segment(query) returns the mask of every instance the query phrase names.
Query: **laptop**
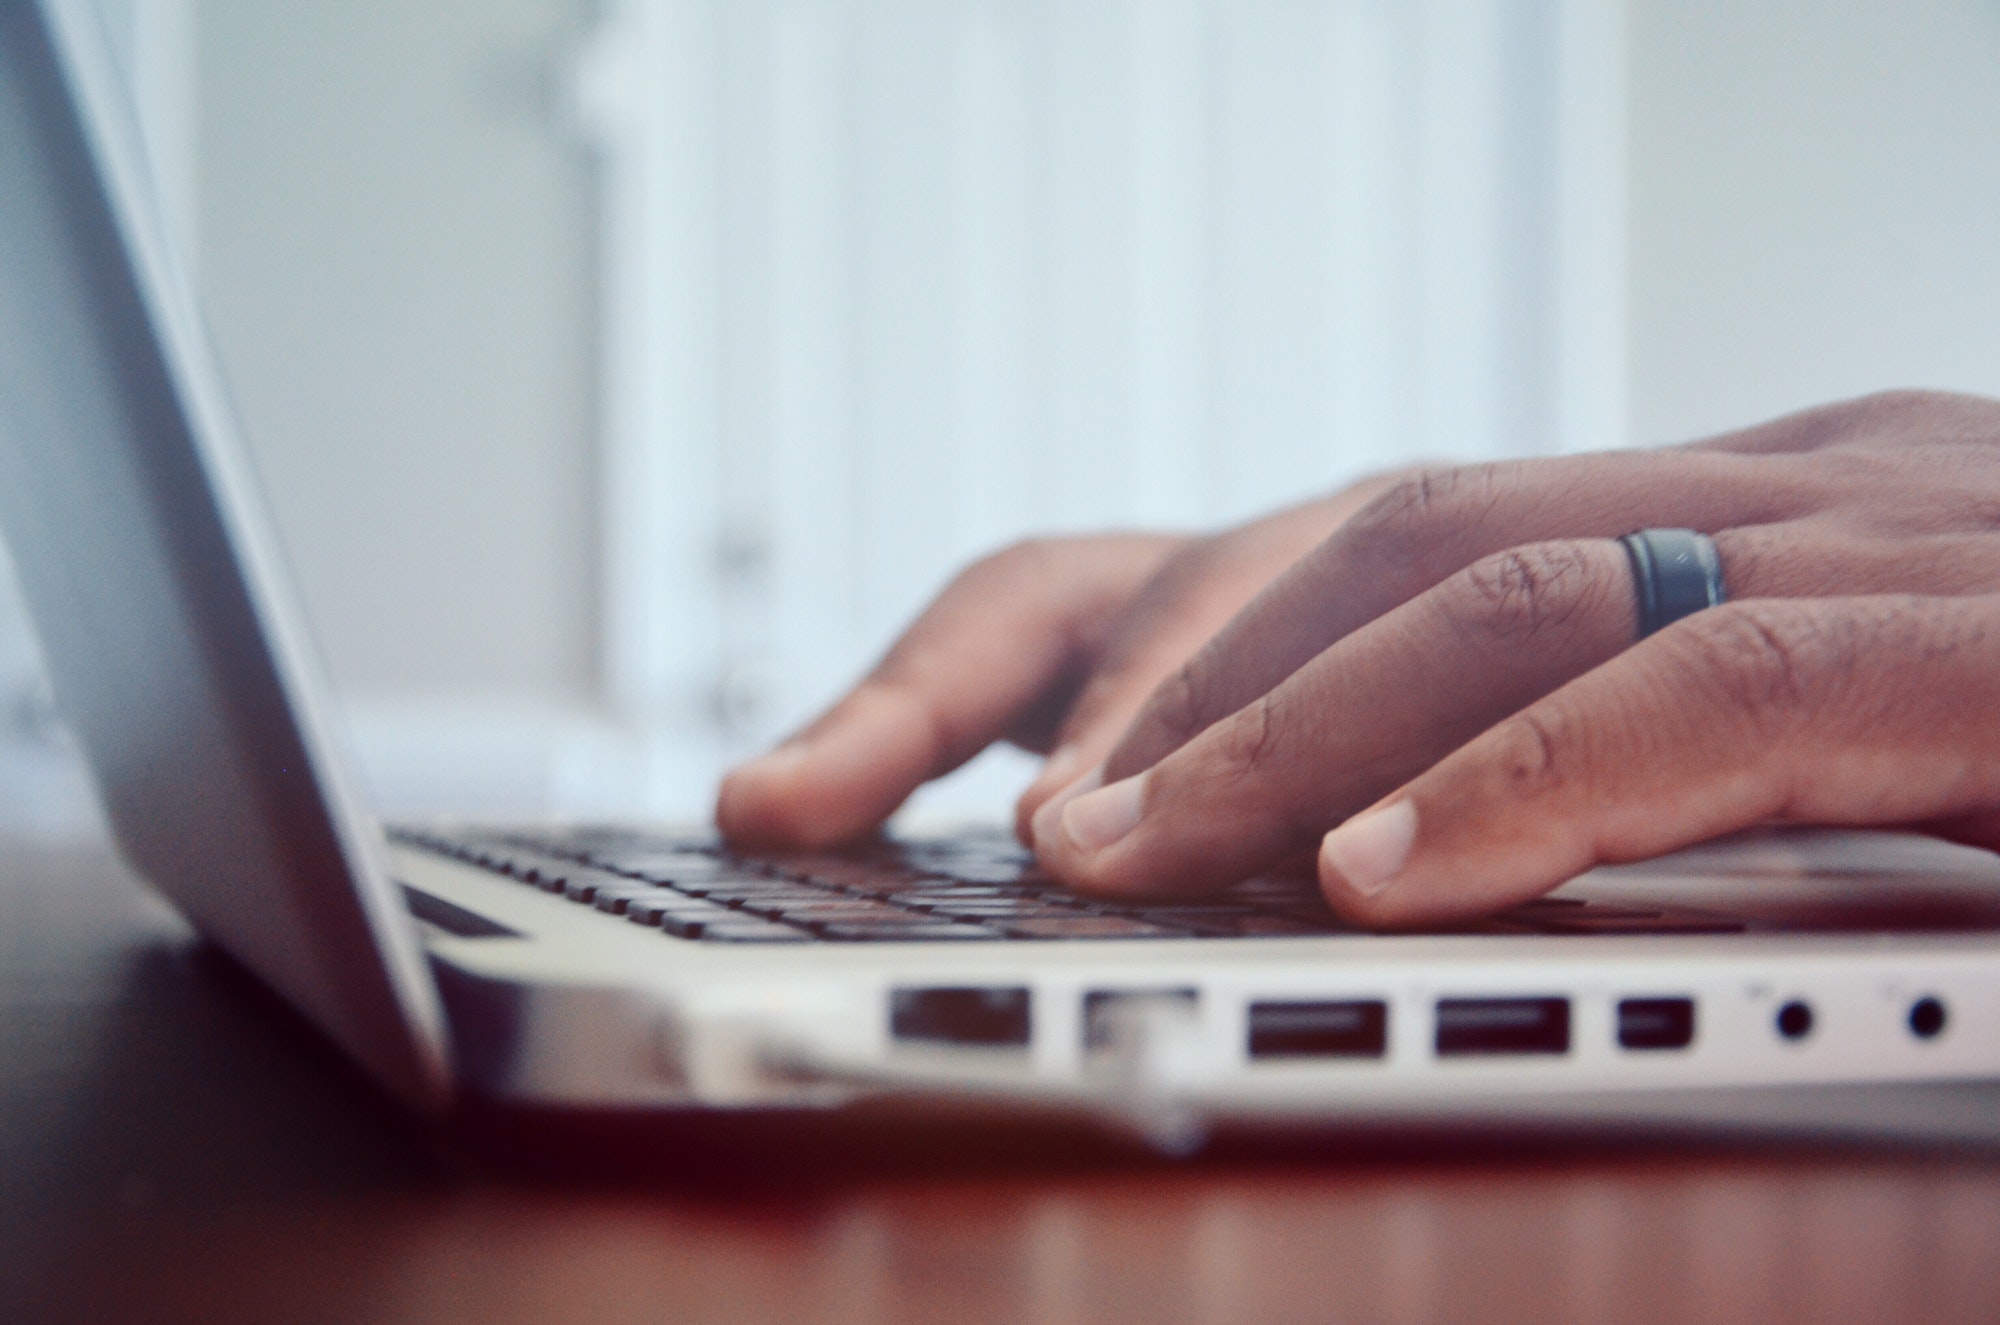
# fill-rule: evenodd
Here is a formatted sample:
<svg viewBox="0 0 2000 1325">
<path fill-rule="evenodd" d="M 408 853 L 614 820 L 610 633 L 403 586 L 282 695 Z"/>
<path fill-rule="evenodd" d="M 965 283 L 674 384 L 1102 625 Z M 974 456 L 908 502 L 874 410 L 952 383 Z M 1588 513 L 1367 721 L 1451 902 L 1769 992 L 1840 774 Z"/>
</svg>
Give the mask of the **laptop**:
<svg viewBox="0 0 2000 1325">
<path fill-rule="evenodd" d="M 1065 893 L 998 826 L 885 838 L 844 850 L 751 859 L 701 831 L 621 824 L 381 826 L 350 777 L 190 290 L 167 248 L 128 106 L 93 7 L 68 0 L 0 0 L 0 515 L 62 709 L 92 771 L 122 854 L 145 879 L 396 1097 L 429 1112 L 466 1100 L 577 1110 L 823 1110 L 886 1097 L 1080 1109 L 1171 1139 L 1210 1121 L 1616 1115 L 1658 1100 L 1740 1100 L 1815 1083 L 1959 1082 L 2000 1076 L 2000 861 L 1985 853 L 1894 834 L 1757 834 L 1643 865 L 1596 871 L 1500 918 L 1448 932 L 1383 937 L 1342 928 L 1305 880 L 1259 878 L 1206 901 L 1119 905 Z"/>
</svg>

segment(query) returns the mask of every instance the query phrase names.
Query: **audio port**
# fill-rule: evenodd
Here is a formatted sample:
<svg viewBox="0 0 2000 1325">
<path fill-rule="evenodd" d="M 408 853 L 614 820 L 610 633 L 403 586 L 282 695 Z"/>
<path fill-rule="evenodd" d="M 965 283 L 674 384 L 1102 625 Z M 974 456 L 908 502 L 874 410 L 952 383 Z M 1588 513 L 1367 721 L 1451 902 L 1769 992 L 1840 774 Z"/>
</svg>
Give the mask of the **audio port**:
<svg viewBox="0 0 2000 1325">
<path fill-rule="evenodd" d="M 1802 1001 L 1794 1000 L 1787 1002 L 1778 1009 L 1775 1020 L 1776 1027 L 1780 1035 L 1787 1040 L 1798 1041 L 1809 1035 L 1813 1027 L 1814 1015 L 1810 1005 Z"/>
<path fill-rule="evenodd" d="M 1908 1023 L 1911 1033 L 1919 1039 L 1928 1040 L 1935 1038 L 1944 1030 L 1948 1020 L 1948 1014 L 1944 1004 L 1936 997 L 1926 996 L 1916 1001 L 1909 1010 Z"/>
</svg>

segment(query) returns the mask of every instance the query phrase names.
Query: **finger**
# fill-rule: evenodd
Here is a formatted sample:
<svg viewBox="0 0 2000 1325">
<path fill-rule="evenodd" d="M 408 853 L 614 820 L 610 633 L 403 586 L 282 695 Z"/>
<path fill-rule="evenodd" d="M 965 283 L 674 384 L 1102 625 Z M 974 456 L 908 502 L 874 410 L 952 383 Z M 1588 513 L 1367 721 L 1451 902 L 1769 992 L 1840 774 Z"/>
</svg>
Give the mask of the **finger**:
<svg viewBox="0 0 2000 1325">
<path fill-rule="evenodd" d="M 731 838 L 814 846 L 851 837 L 879 825 L 921 783 L 951 770 L 1025 720 L 1050 691 L 1071 683 L 1101 643 L 1104 624 L 1181 540 L 1164 536 L 1112 535 L 1084 539 L 1026 542 L 977 563 L 954 580 L 861 683 L 820 718 L 777 750 L 734 771 L 722 784 L 715 815 L 720 829 Z"/>
<path fill-rule="evenodd" d="M 1361 506 L 1389 480 L 1359 485 L 1334 497 L 1280 512 L 1226 535 L 1191 542 L 1169 556 L 1132 601 L 1097 658 L 1091 674 L 1068 707 L 1043 770 L 1016 803 L 1016 830 L 1022 841 L 1032 843 L 1031 824 L 1037 810 L 1077 791 L 1087 774 L 1099 768 L 1152 691 L 1283 568 Z"/>
<path fill-rule="evenodd" d="M 1180 665 L 1212 634 L 1213 620 L 1175 622 L 1102 665 L 1080 689 L 1059 737 L 1059 742 L 1034 781 L 1023 792 L 1016 803 L 1016 837 L 1033 847 L 1037 824 L 1060 811 L 1070 800 L 1103 786 L 1103 767 L 1111 752 L 1160 681 Z"/>
<path fill-rule="evenodd" d="M 1262 698 L 1207 730 L 1149 771 L 1072 800 L 1053 823 L 1047 806 L 1036 821 L 1036 846 L 1044 866 L 1076 887 L 1108 893 L 1189 892 L 1225 886 L 1316 844 L 1322 832 L 1504 717 L 1628 647 L 1636 630 L 1636 598 L 1624 549 L 1608 539 L 1534 545 L 1485 558 L 1431 591 L 1342 640 Z"/>
<path fill-rule="evenodd" d="M 1913 393 L 1889 392 L 1815 406 L 1762 422 L 1684 444 L 1684 449 L 1733 452 L 1743 454 L 1800 454 L 1820 450 L 1854 437 L 1854 425 L 1897 415 L 1897 398 Z"/>
<path fill-rule="evenodd" d="M 1337 912 L 1374 927 L 1426 925 L 1491 913 L 1540 894 L 1596 864 L 1646 858 L 1751 825 L 1775 822 L 1860 826 L 1979 821 L 2000 807 L 2000 772 L 1990 722 L 1966 720 L 2000 706 L 2000 598 L 1876 597 L 1734 604 L 1687 619 L 1504 722 L 1327 836 L 1320 853 L 1322 886 Z"/>
<path fill-rule="evenodd" d="M 1581 540 L 1521 547 L 1486 558 L 1339 642 L 1266 695 L 1214 725 L 1145 773 L 1037 814 L 1035 843 L 1046 866 L 1078 887 L 1120 893 L 1224 887 L 1316 842 L 1324 831 L 1505 718 L 1629 647 L 1637 634 L 1634 582 L 1624 549 L 1612 540 Z M 2000 537 L 1950 538 L 1913 550 L 1891 539 L 1849 539 L 1822 520 L 1718 534 L 1717 543 L 1733 596 L 1764 598 L 1795 586 L 1853 585 L 1878 593 L 1927 583 L 1948 592 L 1991 585 L 2000 566 Z"/>
<path fill-rule="evenodd" d="M 1828 515 L 1781 524 L 1728 530 L 1713 535 L 1731 598 L 1824 598 L 1904 593 L 1925 596 L 1963 596 L 1984 594 L 2000 581 L 2000 536 L 1989 532 L 1932 534 L 1856 532 L 1842 516 Z"/>
<path fill-rule="evenodd" d="M 1049 805 L 1060 805 L 1101 785 L 1101 767 L 1121 734 L 1158 681 L 1200 643 L 1202 635 L 1176 632 L 1176 638 L 1155 640 L 1140 656 L 1127 659 L 1125 667 L 1111 676 L 1095 675 L 1082 688 L 1053 750 L 1034 779 L 1017 800 L 1015 808 L 1015 833 L 1020 842 L 1032 846 L 1035 815 Z"/>
<path fill-rule="evenodd" d="M 1575 537 L 1616 537 L 1643 527 L 1689 527 L 1707 532 L 1797 519 L 1827 505 L 1830 480 L 1809 459 L 1681 450 L 1551 458 L 1432 471 L 1399 482 L 1278 579 L 1152 695 L 1108 761 L 1107 777 L 1116 780 L 1150 767 L 1207 727 L 1255 700 L 1335 642 L 1489 554 L 1526 544 Z"/>
</svg>

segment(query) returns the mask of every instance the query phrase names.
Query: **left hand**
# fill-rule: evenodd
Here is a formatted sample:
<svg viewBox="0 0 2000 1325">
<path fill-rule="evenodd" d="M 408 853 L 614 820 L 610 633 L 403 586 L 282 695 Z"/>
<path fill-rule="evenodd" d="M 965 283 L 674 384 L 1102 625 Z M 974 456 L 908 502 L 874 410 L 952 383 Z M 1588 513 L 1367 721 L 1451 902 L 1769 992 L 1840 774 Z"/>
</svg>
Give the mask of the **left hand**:
<svg viewBox="0 0 2000 1325">
<path fill-rule="evenodd" d="M 1490 913 L 1531 898 L 1596 864 L 1646 857 L 1764 822 L 1931 826 L 1977 844 L 2000 845 L 2000 401 L 1900 392 L 1819 409 L 1689 447 L 1432 470 L 1397 485 L 1295 565 L 1156 692 L 1105 765 L 1102 789 L 1055 798 L 1035 816 L 1034 843 L 1045 865 L 1081 890 L 1127 895 L 1218 888 L 1316 847 L 1321 886 L 1337 912 L 1371 927 L 1427 925 Z M 1732 599 L 1636 643 L 1633 574 L 1615 537 L 1645 527 L 1689 527 L 1714 536 Z"/>
<path fill-rule="evenodd" d="M 1103 760 L 1156 685 L 1275 576 L 1381 490 L 1379 479 L 1203 537 L 1126 533 L 1028 540 L 982 559 L 959 574 L 909 627 L 876 667 L 807 728 L 775 750 L 732 771 L 719 790 L 716 819 L 731 840 L 797 847 L 835 843 L 876 829 L 920 783 L 950 771 L 998 739 L 1049 754 L 1042 772 L 1017 803 L 1018 832 L 1048 797 Z"/>
</svg>

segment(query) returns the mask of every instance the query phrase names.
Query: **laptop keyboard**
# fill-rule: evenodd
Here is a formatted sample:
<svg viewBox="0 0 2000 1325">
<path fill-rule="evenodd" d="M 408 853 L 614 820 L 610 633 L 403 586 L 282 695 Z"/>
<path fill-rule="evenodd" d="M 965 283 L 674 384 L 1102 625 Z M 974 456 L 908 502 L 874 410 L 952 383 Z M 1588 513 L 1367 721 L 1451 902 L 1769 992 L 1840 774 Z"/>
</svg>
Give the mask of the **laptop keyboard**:
<svg viewBox="0 0 2000 1325">
<path fill-rule="evenodd" d="M 547 832 L 391 830 L 394 841 L 466 863 L 600 912 L 683 939 L 722 943 L 917 942 L 1291 938 L 1354 932 L 1327 909 L 1311 879 L 1269 878 L 1246 881 L 1217 896 L 1148 905 L 1120 904 L 1070 893 L 1038 870 L 1031 856 L 1002 830 L 974 830 L 946 837 L 885 840 L 830 853 L 746 855 L 708 838 L 671 838 L 619 828 L 583 828 Z M 1742 924 L 1708 913 L 1611 906 L 1568 898 L 1543 898 L 1458 933 L 1715 933 L 1741 930 Z"/>
</svg>

